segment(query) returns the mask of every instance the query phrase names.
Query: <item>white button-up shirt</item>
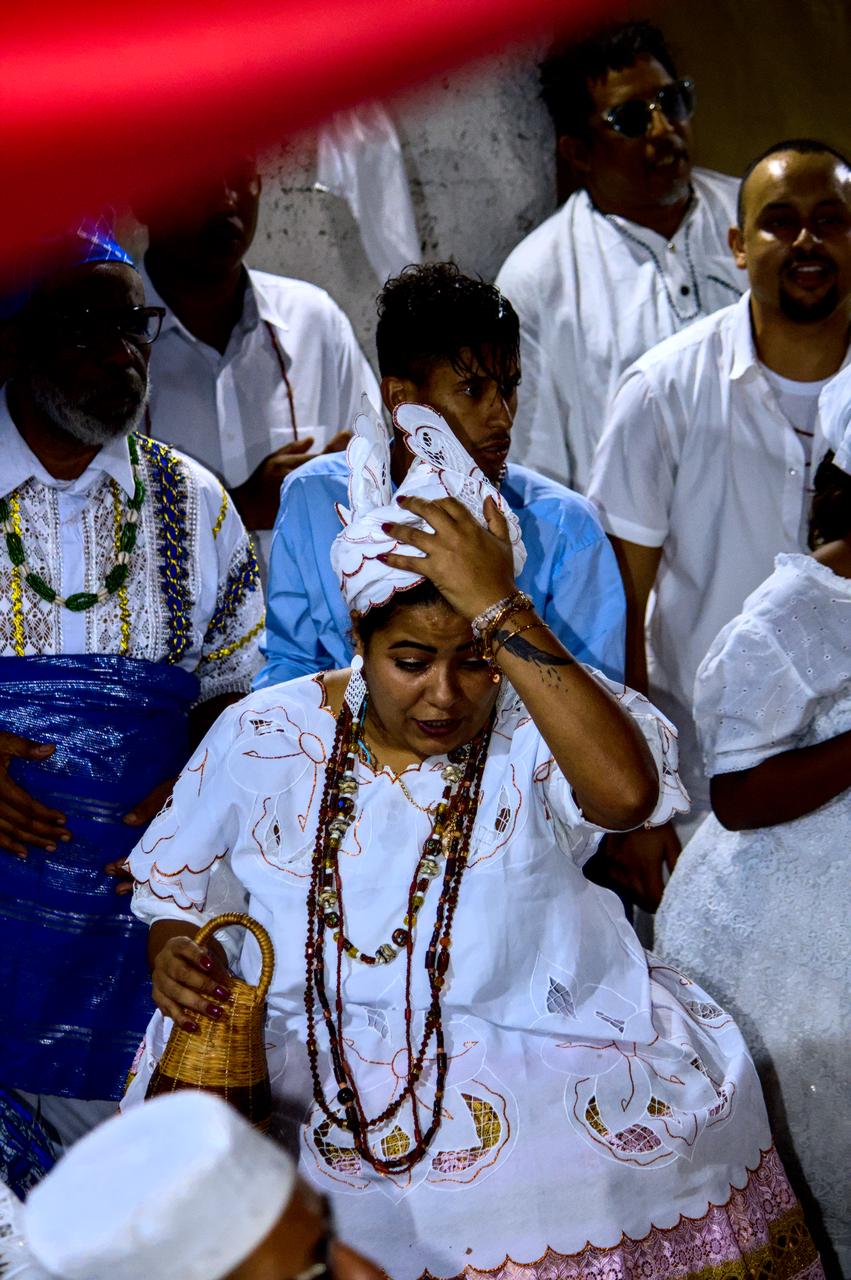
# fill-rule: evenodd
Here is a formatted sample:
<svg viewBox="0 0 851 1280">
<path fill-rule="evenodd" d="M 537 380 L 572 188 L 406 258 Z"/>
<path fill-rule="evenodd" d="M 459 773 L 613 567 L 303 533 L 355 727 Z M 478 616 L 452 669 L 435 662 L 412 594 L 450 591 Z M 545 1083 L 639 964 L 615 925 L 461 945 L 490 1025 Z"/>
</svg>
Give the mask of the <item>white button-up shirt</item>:
<svg viewBox="0 0 851 1280">
<path fill-rule="evenodd" d="M 14 570 L 4 543 L 0 540 L 0 656 L 121 653 L 123 597 L 126 602 L 127 656 L 155 662 L 168 661 L 172 613 L 161 567 L 171 535 L 187 551 L 180 587 L 181 615 L 187 623 L 187 641 L 177 665 L 199 676 L 201 700 L 226 693 L 246 691 L 259 664 L 258 641 L 265 611 L 254 555 L 240 518 L 216 478 L 193 461 L 173 453 L 180 501 L 170 505 L 166 529 L 155 470 L 144 448 L 140 448 L 139 472 L 147 493 L 138 517 L 136 545 L 130 556 L 126 590 L 80 613 L 45 601 Z M 135 486 L 127 440 L 122 437 L 103 445 L 81 476 L 64 482 L 51 475 L 24 441 L 10 416 L 4 388 L 0 393 L 0 498 L 16 497 L 21 534 L 29 566 L 63 597 L 82 591 L 97 591 L 116 562 L 116 501 L 123 524 Z"/>
<path fill-rule="evenodd" d="M 297 438 L 313 437 L 315 453 L 337 432 L 350 429 L 365 393 L 376 407 L 381 403 L 377 382 L 345 314 L 323 289 L 307 282 L 251 270 L 242 315 L 223 354 L 194 337 L 167 306 L 162 331 L 151 352 L 151 434 L 204 463 L 231 489 L 243 483 L 270 453 Z M 166 306 L 144 271 L 145 294 L 149 304 Z M 265 549 L 271 534 L 260 540 Z"/>
<path fill-rule="evenodd" d="M 776 554 L 805 549 L 808 506 L 804 443 L 786 417 L 757 357 L 752 334 L 748 293 L 735 305 L 697 323 L 644 355 L 622 378 L 594 462 L 589 494 L 600 508 L 605 528 L 616 537 L 644 546 L 663 548 L 648 629 L 649 674 L 653 695 L 681 732 L 681 771 L 697 809 L 709 802 L 691 716 L 696 669 L 720 629 L 741 611 L 744 600 L 772 571 Z"/>
<path fill-rule="evenodd" d="M 727 244 L 728 228 L 735 223 L 736 179 L 698 168 L 692 175 L 693 201 L 686 218 L 670 240 L 623 218 L 598 212 L 585 190 L 574 193 L 561 208 L 515 248 L 497 276 L 497 284 L 517 309 L 521 323 L 522 380 L 513 437 L 512 459 L 584 492 L 612 393 L 622 372 L 646 351 L 693 321 L 737 300 L 747 283 L 736 267 Z"/>
</svg>

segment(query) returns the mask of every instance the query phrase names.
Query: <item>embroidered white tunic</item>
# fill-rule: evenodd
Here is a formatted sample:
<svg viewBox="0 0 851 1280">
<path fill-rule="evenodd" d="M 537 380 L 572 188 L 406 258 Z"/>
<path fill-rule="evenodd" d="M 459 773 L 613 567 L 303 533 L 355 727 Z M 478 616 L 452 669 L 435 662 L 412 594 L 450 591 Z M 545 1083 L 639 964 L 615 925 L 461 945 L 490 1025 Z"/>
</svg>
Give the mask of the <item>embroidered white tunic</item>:
<svg viewBox="0 0 851 1280">
<path fill-rule="evenodd" d="M 246 692 L 260 663 L 258 644 L 264 613 L 256 559 L 240 518 L 216 478 L 197 463 L 157 444 L 148 447 L 140 441 L 140 476 L 146 488 L 125 590 L 85 611 L 76 613 L 43 600 L 14 570 L 4 547 L 0 546 L 0 656 L 120 653 L 154 662 L 170 661 L 198 675 L 200 701 L 225 693 Z M 17 496 L 22 538 L 29 566 L 61 595 L 98 590 L 116 561 L 116 510 L 122 521 L 135 488 L 126 438 L 104 444 L 82 475 L 71 481 L 61 481 L 49 474 L 26 444 L 9 415 L 5 389 L 0 392 L 0 497 Z"/>
<path fill-rule="evenodd" d="M 457 907 L 443 1013 L 449 1066 L 441 1126 L 427 1153 L 408 1175 L 378 1176 L 357 1153 L 347 1132 L 328 1123 L 313 1101 L 306 1054 L 305 981 L 306 896 L 325 774 L 336 728 L 318 676 L 262 690 L 226 711 L 197 750 L 164 809 L 130 856 L 137 884 L 133 909 L 146 922 L 167 918 L 200 923 L 227 909 L 247 910 L 269 930 L 277 952 L 266 1033 L 274 1095 L 301 1130 L 301 1171 L 331 1198 L 339 1236 L 376 1259 L 395 1280 L 498 1266 L 508 1254 L 521 1262 L 582 1249 L 586 1242 L 615 1249 L 625 1232 L 635 1239 L 729 1201 L 731 1184 L 741 1188 L 771 1142 L 754 1071 L 733 1021 L 686 979 L 646 957 L 614 895 L 586 881 L 580 868 L 601 834 L 585 820 L 541 736 L 510 687 L 504 687 L 482 782 L 482 794 Z M 395 776 L 358 762 L 356 818 L 340 848 L 345 932 L 362 951 L 374 951 L 402 923 L 409 886 L 432 821 L 426 811 L 442 795 L 444 755 Z M 385 966 L 367 966 L 342 956 L 341 978 L 347 1050 L 368 1116 L 380 1114 L 406 1079 L 404 953 Z M 664 821 L 685 803 L 675 774 L 676 746 L 670 726 L 638 694 L 610 685 L 644 730 L 661 773 L 661 796 L 653 821 Z M 430 998 L 423 963 L 440 893 L 440 877 L 430 887 L 417 922 L 411 996 L 415 1045 Z M 415 1140 L 408 1103 L 370 1139 L 378 1155 L 400 1154 Z M 169 1028 L 158 1013 L 151 1023 L 127 1104 L 140 1100 Z M 238 953 L 229 940 L 239 973 L 256 982 L 260 959 L 251 938 Z M 416 1093 L 427 1116 L 434 1098 L 435 1065 L 431 1059 Z M 332 1103 L 337 1093 L 320 1027 L 320 1073 Z M 325 978 L 332 992 L 336 981 L 336 953 Z"/>
</svg>

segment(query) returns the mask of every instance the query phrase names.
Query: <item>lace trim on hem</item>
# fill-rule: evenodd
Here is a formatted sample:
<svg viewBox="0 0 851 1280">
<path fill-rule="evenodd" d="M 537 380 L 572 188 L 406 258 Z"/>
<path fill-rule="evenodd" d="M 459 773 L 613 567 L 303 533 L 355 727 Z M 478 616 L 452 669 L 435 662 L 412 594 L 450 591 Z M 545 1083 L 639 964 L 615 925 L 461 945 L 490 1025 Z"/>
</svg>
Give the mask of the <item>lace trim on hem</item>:
<svg viewBox="0 0 851 1280">
<path fill-rule="evenodd" d="M 710 1204 L 702 1218 L 681 1217 L 672 1228 L 652 1228 L 640 1241 L 623 1234 L 618 1244 L 602 1248 L 588 1243 L 579 1251 L 566 1255 L 547 1248 L 541 1257 L 529 1263 L 516 1263 L 509 1255 L 496 1267 L 479 1269 L 469 1265 L 451 1280 L 578 1280 L 597 1280 L 601 1275 L 670 1277 L 679 1280 L 823 1280 L 824 1273 L 818 1255 L 774 1147 L 765 1152 L 742 1189 L 731 1187 L 729 1200 L 723 1205 Z M 420 1280 L 440 1280 L 427 1271 Z"/>
</svg>

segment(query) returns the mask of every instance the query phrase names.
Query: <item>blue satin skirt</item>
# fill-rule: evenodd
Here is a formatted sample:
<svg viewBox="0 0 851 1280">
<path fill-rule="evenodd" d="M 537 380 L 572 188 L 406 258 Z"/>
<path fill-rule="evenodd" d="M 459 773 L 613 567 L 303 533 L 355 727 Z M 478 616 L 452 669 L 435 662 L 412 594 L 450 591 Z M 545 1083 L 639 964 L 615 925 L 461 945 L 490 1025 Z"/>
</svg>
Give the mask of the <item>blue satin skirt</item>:
<svg viewBox="0 0 851 1280">
<path fill-rule="evenodd" d="M 37 741 L 56 743 L 56 752 L 44 762 L 13 760 L 9 772 L 35 798 L 65 814 L 72 839 L 52 854 L 31 846 L 26 862 L 0 849 L 0 1080 L 7 1087 L 80 1098 L 120 1098 L 133 1055 L 153 1010 L 146 954 L 146 929 L 131 915 L 128 896 L 116 896 L 114 879 L 103 873 L 105 863 L 126 856 L 140 837 L 140 829 L 125 825 L 121 818 L 160 783 L 176 775 L 188 759 L 188 712 L 198 693 L 197 677 L 175 666 L 107 655 L 0 659 L 0 728 Z"/>
</svg>

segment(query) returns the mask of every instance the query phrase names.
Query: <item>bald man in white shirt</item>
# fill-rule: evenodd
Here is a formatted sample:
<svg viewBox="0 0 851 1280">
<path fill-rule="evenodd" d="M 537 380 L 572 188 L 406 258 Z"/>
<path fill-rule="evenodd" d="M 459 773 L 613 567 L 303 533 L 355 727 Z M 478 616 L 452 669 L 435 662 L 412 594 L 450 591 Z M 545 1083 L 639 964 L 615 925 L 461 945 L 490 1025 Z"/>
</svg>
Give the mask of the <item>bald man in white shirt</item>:
<svg viewBox="0 0 851 1280">
<path fill-rule="evenodd" d="M 746 169 L 730 244 L 737 267 L 746 271 L 751 288 L 741 301 L 663 343 L 636 362 L 621 380 L 595 460 L 589 494 L 597 504 L 618 556 L 627 597 L 627 683 L 647 692 L 680 728 L 680 771 L 692 797 L 691 827 L 710 803 L 691 714 L 696 668 L 717 632 L 740 611 L 745 598 L 771 572 L 777 552 L 805 550 L 813 441 L 819 435 L 818 402 L 848 358 L 851 315 L 851 168 L 842 154 L 819 142 L 803 139 L 778 143 Z M 676 839 L 670 831 L 655 839 L 641 831 L 624 841 L 635 856 L 642 846 L 671 865 L 676 856 Z M 650 622 L 645 623 L 649 598 L 656 591 Z"/>
</svg>

